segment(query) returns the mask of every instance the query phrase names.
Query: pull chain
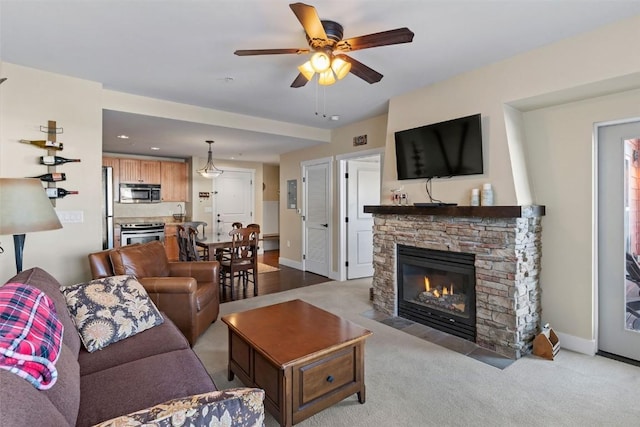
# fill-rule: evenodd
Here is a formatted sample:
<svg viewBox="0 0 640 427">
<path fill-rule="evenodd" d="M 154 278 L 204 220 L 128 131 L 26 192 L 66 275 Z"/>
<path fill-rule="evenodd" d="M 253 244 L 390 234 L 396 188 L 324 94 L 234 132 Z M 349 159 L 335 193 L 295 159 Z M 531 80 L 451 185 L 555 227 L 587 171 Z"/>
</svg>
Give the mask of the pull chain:
<svg viewBox="0 0 640 427">
<path fill-rule="evenodd" d="M 319 82 L 319 74 L 316 74 L 315 96 L 315 116 L 319 116 L 318 108 L 319 100 L 318 102 L 319 97 L 319 93 L 318 89 L 320 85 Z M 322 94 L 323 100 L 322 99 L 323 106 L 322 118 L 326 118 L 326 86 L 323 86 L 322 90 L 323 90 Z"/>
</svg>

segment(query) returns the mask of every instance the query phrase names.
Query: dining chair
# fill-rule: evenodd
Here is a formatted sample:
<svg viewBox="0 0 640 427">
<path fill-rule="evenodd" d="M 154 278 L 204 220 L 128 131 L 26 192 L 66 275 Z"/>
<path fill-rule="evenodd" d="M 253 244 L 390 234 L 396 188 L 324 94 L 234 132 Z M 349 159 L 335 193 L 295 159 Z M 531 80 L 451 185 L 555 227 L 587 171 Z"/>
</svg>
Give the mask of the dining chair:
<svg viewBox="0 0 640 427">
<path fill-rule="evenodd" d="M 255 297 L 258 293 L 257 254 L 259 232 L 254 228 L 244 228 L 234 229 L 230 231 L 231 243 L 230 251 L 227 258 L 222 259 L 220 263 L 221 269 L 223 293 L 228 285 L 230 289 L 231 300 L 234 300 L 234 282 L 237 278 L 238 284 L 242 284 L 242 287 L 245 294 L 249 283 L 253 283 Z"/>
<path fill-rule="evenodd" d="M 197 230 L 192 227 L 185 227 L 182 225 L 177 225 L 177 233 L 179 252 L 179 261 L 196 261 L 207 260 L 208 258 L 206 253 L 201 256 L 201 255 L 196 244 L 196 240 Z"/>
<path fill-rule="evenodd" d="M 230 248 L 220 248 L 216 249 L 216 258 L 220 263 L 224 260 L 228 260 L 229 258 Z M 243 228 L 242 227 L 242 223 L 240 222 L 234 222 L 231 224 L 232 230 Z M 222 274 L 222 269 L 221 272 Z"/>
</svg>

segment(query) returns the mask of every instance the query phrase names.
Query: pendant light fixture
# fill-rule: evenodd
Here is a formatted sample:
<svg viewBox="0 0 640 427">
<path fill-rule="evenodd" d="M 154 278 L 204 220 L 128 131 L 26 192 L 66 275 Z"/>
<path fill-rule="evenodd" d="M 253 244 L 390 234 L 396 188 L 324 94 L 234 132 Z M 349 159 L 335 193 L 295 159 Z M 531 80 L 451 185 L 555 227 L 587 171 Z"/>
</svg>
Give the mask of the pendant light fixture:
<svg viewBox="0 0 640 427">
<path fill-rule="evenodd" d="M 213 162 L 211 145 L 215 142 L 211 140 L 207 140 L 206 143 L 210 144 L 209 145 L 207 161 L 206 165 L 202 168 L 196 171 L 203 177 L 211 179 L 216 178 L 221 175 L 224 171 L 221 170 L 216 167 Z"/>
</svg>

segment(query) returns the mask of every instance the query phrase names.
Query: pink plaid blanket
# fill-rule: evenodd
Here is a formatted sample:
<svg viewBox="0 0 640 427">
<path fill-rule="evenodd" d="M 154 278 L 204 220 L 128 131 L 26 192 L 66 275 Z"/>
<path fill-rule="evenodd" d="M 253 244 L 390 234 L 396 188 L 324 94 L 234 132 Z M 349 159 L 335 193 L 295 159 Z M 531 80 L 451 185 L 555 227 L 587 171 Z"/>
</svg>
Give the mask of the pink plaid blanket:
<svg viewBox="0 0 640 427">
<path fill-rule="evenodd" d="M 17 283 L 8 283 L 0 288 L 0 369 L 4 369 L 16 374 L 30 382 L 37 388 L 43 390 L 51 388 L 55 384 L 57 377 L 57 371 L 55 365 L 60 354 L 63 330 L 63 326 L 57 317 L 54 304 L 46 294 L 33 287 Z"/>
</svg>

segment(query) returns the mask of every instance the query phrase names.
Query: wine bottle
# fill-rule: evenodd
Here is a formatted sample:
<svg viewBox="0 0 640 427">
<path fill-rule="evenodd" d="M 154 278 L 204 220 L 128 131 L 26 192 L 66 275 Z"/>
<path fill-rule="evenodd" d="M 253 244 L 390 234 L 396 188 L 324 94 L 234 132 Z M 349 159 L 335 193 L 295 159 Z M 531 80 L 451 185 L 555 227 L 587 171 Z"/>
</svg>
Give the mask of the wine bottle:
<svg viewBox="0 0 640 427">
<path fill-rule="evenodd" d="M 21 143 L 30 144 L 34 145 L 41 148 L 57 150 L 63 150 L 63 143 L 61 142 L 57 142 L 45 140 L 31 140 L 21 139 L 20 141 Z"/>
<path fill-rule="evenodd" d="M 33 177 L 33 178 L 37 178 L 41 180 L 42 181 L 48 182 L 52 182 L 65 181 L 66 179 L 66 174 L 64 173 L 48 173 L 46 174 L 45 174 Z"/>
<path fill-rule="evenodd" d="M 59 165 L 70 162 L 79 162 L 82 160 L 78 159 L 70 159 L 58 156 L 41 156 L 40 159 L 40 164 L 47 165 Z"/>
<path fill-rule="evenodd" d="M 70 194 L 79 194 L 79 192 L 77 191 L 70 191 L 63 188 L 47 188 L 45 189 L 47 194 L 50 199 L 55 199 L 62 198 Z"/>
</svg>

